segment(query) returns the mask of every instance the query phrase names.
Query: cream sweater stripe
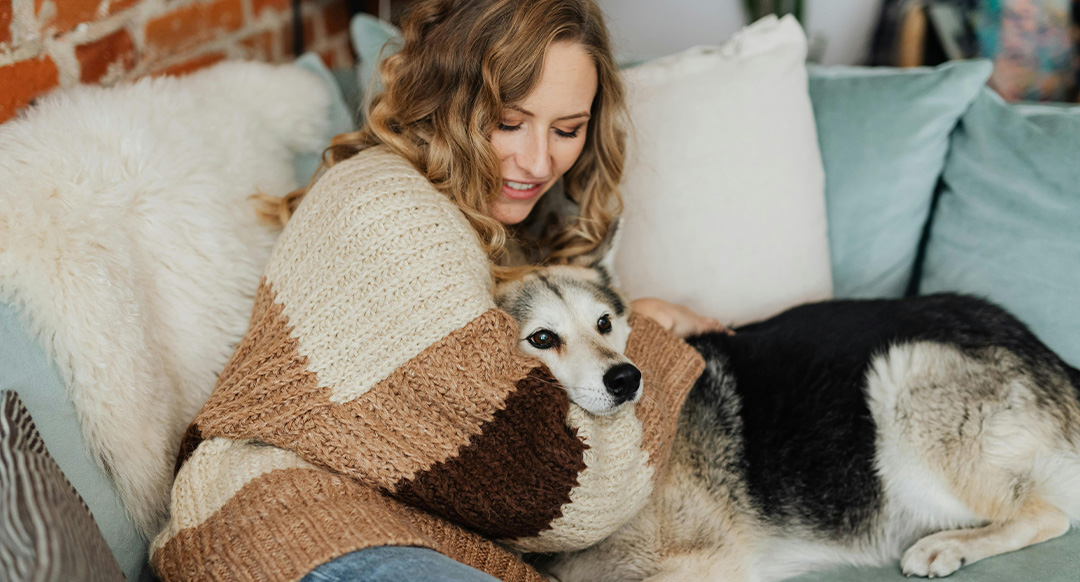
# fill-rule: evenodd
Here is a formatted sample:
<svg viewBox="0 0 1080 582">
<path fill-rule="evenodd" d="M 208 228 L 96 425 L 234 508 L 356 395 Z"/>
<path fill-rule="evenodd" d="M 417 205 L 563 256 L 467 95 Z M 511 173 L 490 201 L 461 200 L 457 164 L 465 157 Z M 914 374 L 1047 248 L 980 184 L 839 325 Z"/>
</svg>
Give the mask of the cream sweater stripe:
<svg viewBox="0 0 1080 582">
<path fill-rule="evenodd" d="M 300 353 L 310 359 L 309 370 L 317 375 L 320 385 L 331 390 L 333 403 L 352 401 L 430 345 L 494 307 L 488 262 L 468 222 L 456 207 L 403 159 L 379 147 L 332 167 L 311 190 L 279 239 L 265 277 L 273 286 L 300 346 Z"/>
<path fill-rule="evenodd" d="M 295 468 L 317 469 L 292 452 L 274 447 L 221 438 L 214 438 L 202 443 L 183 466 L 174 481 L 170 504 L 170 518 L 164 530 L 156 536 L 151 545 L 151 555 L 183 529 L 197 527 L 210 518 L 248 483 L 275 470 Z"/>
</svg>

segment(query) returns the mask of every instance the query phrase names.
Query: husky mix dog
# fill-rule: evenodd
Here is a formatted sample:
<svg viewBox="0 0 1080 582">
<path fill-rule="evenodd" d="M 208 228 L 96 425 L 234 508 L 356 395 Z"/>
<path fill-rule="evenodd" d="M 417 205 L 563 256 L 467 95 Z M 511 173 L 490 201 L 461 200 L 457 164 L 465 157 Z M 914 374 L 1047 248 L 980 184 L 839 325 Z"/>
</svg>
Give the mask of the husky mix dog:
<svg viewBox="0 0 1080 582">
<path fill-rule="evenodd" d="M 542 567 L 562 582 L 653 580 L 767 581 L 836 564 L 881 565 L 899 558 L 903 574 L 932 577 L 947 576 L 966 564 L 1060 536 L 1080 520 L 1080 372 L 1065 363 L 1006 311 L 978 299 L 955 294 L 896 300 L 835 301 L 799 306 L 765 321 L 738 328 L 735 334 L 712 333 L 688 339 L 708 363 L 682 410 L 668 473 L 646 506 L 631 522 L 594 548 L 554 557 Z M 628 336 L 628 301 L 611 285 L 610 254 L 590 267 L 551 266 L 499 287 L 496 300 L 519 324 L 523 350 L 540 358 L 567 389 L 571 400 L 594 414 L 609 414 L 640 397 L 640 373 L 623 354 Z"/>
</svg>

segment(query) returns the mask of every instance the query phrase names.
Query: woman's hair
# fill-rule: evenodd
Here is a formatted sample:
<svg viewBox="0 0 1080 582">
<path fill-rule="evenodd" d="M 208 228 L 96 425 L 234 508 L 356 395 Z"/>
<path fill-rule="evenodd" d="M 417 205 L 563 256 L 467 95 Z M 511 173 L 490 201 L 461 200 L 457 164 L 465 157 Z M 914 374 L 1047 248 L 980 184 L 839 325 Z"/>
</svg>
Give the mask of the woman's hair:
<svg viewBox="0 0 1080 582">
<path fill-rule="evenodd" d="M 495 266 L 505 257 L 508 238 L 507 230 L 488 211 L 502 188 L 501 162 L 489 138 L 499 124 L 504 107 L 524 100 L 539 82 L 547 48 L 556 41 L 579 42 L 595 62 L 598 85 L 581 155 L 563 177 L 565 191 L 580 207 L 579 217 L 548 234 L 540 246 L 550 250 L 547 263 L 561 263 L 590 251 L 601 242 L 622 205 L 618 187 L 623 169 L 625 148 L 623 92 L 601 12 L 593 0 L 423 0 L 412 6 L 402 25 L 403 47 L 381 63 L 380 72 L 385 89 L 370 100 L 364 126 L 358 131 L 336 136 L 323 155 L 323 162 L 312 182 L 326 169 L 367 148 L 383 144 L 412 163 L 441 192 L 450 198 L 468 219 Z M 264 207 L 261 215 L 283 225 L 295 210 L 308 188 L 304 187 Z M 497 281 L 517 275 L 521 270 L 493 266 Z"/>
</svg>

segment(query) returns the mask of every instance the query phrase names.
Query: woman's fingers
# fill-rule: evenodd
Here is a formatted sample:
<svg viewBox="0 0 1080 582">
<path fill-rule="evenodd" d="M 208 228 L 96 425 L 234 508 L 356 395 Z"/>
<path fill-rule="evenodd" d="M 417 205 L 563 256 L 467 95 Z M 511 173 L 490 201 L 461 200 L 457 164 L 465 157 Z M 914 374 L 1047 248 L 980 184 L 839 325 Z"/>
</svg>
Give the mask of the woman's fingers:
<svg viewBox="0 0 1080 582">
<path fill-rule="evenodd" d="M 703 316 L 683 305 L 671 303 L 664 300 L 652 297 L 636 299 L 632 303 L 633 309 L 652 318 L 678 337 L 685 338 L 694 335 L 711 332 L 722 332 L 730 335 L 734 333 L 716 318 Z"/>
<path fill-rule="evenodd" d="M 727 335 L 734 335 L 735 332 L 715 318 L 706 318 L 706 332 L 721 332 Z"/>
</svg>

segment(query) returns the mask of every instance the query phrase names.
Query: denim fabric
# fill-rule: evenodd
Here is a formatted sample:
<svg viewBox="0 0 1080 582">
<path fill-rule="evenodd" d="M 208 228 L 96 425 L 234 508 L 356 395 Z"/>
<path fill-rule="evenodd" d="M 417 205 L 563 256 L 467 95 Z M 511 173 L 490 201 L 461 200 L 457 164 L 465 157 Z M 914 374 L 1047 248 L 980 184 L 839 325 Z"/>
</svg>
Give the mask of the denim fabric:
<svg viewBox="0 0 1080 582">
<path fill-rule="evenodd" d="M 430 549 L 413 547 L 379 546 L 348 553 L 318 567 L 303 578 L 301 582 L 497 582 L 498 580 L 480 571 L 452 560 Z"/>
</svg>

